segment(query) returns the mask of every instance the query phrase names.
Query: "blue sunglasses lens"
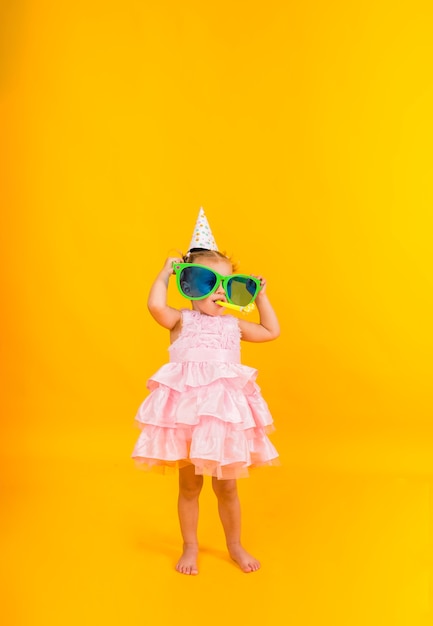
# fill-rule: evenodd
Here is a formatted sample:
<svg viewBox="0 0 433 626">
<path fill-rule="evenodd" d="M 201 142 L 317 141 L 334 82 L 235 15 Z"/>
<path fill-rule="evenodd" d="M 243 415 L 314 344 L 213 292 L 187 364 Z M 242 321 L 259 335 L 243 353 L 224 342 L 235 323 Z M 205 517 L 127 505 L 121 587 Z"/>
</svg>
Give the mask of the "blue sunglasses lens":
<svg viewBox="0 0 433 626">
<path fill-rule="evenodd" d="M 179 281 L 183 295 L 188 298 L 199 298 L 206 297 L 212 290 L 215 286 L 218 277 L 210 269 L 199 267 L 187 267 L 182 270 L 180 276 L 180 281 Z"/>
</svg>

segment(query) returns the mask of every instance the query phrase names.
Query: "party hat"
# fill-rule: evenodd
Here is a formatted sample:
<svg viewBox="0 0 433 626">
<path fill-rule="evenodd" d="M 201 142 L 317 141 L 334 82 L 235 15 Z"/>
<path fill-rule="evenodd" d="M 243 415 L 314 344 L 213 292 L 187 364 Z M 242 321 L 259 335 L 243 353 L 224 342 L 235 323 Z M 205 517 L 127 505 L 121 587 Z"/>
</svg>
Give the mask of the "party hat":
<svg viewBox="0 0 433 626">
<path fill-rule="evenodd" d="M 217 246 L 204 211 L 203 208 L 200 208 L 198 216 L 191 241 L 189 246 L 188 251 L 195 248 L 198 248 L 210 250 L 218 250 Z"/>
</svg>

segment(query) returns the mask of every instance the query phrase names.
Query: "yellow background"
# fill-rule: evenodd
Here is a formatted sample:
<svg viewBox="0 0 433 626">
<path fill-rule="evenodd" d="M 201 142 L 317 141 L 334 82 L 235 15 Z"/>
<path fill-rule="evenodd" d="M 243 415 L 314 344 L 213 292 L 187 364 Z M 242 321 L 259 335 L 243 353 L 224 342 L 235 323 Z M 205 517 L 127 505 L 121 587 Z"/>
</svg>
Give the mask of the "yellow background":
<svg viewBox="0 0 433 626">
<path fill-rule="evenodd" d="M 429 1 L 304 2 L 92 1 L 19 0 L 0 3 L 0 43 L 2 417 L 2 610 L 6 626 L 195 622 L 212 618 L 226 622 L 415 626 L 432 623 L 432 521 L 433 311 L 432 280 L 433 10 Z M 133 421 L 149 375 L 167 359 L 167 333 L 151 319 L 146 307 L 147 290 L 168 253 L 188 246 L 200 205 L 204 207 L 219 247 L 233 255 L 242 271 L 263 274 L 283 328 L 279 340 L 267 344 L 243 346 L 243 362 L 259 369 L 258 381 L 274 415 L 281 467 L 257 472 L 241 484 L 246 544 L 264 563 L 260 573 L 244 576 L 228 561 L 208 484 L 203 496 L 200 532 L 204 546 L 199 577 L 192 579 L 172 572 L 180 544 L 176 516 L 176 479 L 137 472 L 129 457 L 137 435 Z M 170 285 L 172 303 L 184 304 Z"/>
</svg>

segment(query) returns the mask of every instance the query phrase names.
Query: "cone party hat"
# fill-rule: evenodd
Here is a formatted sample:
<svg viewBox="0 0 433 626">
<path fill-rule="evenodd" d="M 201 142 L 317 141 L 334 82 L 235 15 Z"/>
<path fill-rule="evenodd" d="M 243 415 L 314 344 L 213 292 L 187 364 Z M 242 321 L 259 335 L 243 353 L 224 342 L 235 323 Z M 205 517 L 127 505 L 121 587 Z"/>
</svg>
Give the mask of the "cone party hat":
<svg viewBox="0 0 433 626">
<path fill-rule="evenodd" d="M 190 244 L 189 243 L 188 252 L 195 248 L 198 248 L 210 250 L 218 250 L 217 246 L 204 211 L 203 208 L 200 208 Z"/>
</svg>

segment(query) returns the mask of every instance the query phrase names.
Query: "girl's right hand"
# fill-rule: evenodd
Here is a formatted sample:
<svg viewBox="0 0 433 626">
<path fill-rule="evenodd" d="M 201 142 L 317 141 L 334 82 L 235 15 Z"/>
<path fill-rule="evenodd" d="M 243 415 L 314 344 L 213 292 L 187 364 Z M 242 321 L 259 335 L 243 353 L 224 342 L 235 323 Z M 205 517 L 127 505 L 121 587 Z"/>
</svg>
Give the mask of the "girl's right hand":
<svg viewBox="0 0 433 626">
<path fill-rule="evenodd" d="M 181 314 L 179 310 L 170 306 L 167 301 L 167 296 L 170 276 L 174 273 L 173 268 L 173 263 L 178 263 L 183 261 L 178 257 L 168 257 L 164 263 L 163 267 L 158 274 L 153 283 L 150 290 L 147 303 L 150 313 L 159 324 L 167 329 L 172 330 L 179 322 L 181 318 Z"/>
<path fill-rule="evenodd" d="M 183 261 L 184 260 L 178 257 L 168 257 L 165 262 L 162 271 L 168 275 L 166 276 L 172 276 L 170 275 L 174 274 L 173 265 L 175 263 L 182 263 Z"/>
</svg>

